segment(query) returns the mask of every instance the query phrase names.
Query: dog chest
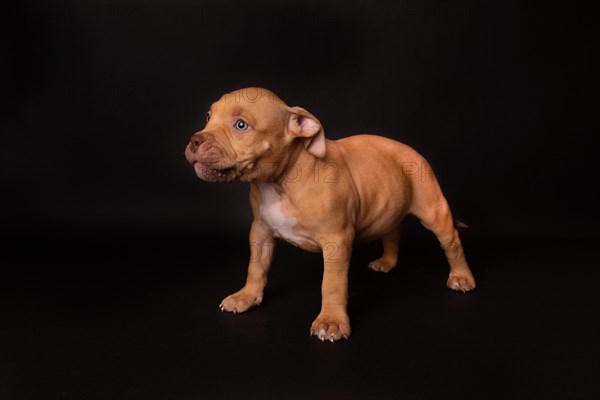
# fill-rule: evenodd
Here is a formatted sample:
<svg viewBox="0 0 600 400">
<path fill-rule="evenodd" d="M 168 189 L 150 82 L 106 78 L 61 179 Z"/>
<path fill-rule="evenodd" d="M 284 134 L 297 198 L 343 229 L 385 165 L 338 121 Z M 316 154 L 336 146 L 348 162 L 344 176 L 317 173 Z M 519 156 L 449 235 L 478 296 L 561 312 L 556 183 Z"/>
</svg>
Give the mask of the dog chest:
<svg viewBox="0 0 600 400">
<path fill-rule="evenodd" d="M 291 215 L 284 213 L 284 200 L 281 194 L 277 192 L 273 184 L 261 183 L 258 186 L 261 192 L 262 200 L 260 207 L 260 213 L 262 218 L 273 230 L 276 236 L 280 237 L 296 245 L 300 245 L 302 241 L 300 237 L 293 231 L 297 224 L 297 220 Z"/>
</svg>

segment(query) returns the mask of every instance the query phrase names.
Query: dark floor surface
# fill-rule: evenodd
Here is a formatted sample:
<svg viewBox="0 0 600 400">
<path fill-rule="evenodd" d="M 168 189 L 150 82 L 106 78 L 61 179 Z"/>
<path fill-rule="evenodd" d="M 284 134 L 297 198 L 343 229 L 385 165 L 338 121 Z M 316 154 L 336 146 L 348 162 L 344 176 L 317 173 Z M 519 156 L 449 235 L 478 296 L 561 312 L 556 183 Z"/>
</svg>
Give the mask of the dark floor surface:
<svg viewBox="0 0 600 400">
<path fill-rule="evenodd" d="M 223 297 L 242 286 L 248 252 L 243 236 L 215 236 L 206 239 L 166 232 L 161 235 L 143 234 L 69 235 L 61 234 L 4 240 L 3 268 L 0 281 L 0 400 L 59 399 L 321 399 L 600 399 L 600 330 L 598 326 L 600 268 L 595 243 L 583 240 L 483 239 L 467 235 L 463 242 L 478 282 L 477 291 L 468 294 L 456 293 L 444 287 L 448 269 L 435 237 L 403 238 L 399 267 L 387 275 L 368 270 L 365 265 L 379 253 L 379 243 L 356 245 L 351 269 L 349 310 L 353 332 L 351 340 L 332 344 L 309 337 L 309 326 L 320 310 L 321 257 L 283 244 L 279 246 L 263 306 L 241 315 L 221 313 L 217 306 Z"/>
</svg>

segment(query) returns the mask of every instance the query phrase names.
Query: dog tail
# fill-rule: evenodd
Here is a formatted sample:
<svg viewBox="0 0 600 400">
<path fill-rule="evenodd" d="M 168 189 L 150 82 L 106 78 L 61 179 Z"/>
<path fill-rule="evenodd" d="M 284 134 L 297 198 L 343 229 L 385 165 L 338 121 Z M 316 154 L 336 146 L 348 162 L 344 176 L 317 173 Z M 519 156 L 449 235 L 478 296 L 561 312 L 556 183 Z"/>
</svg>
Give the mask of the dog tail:
<svg viewBox="0 0 600 400">
<path fill-rule="evenodd" d="M 461 221 L 457 219 L 454 219 L 454 226 L 457 228 L 468 228 L 470 227 Z"/>
</svg>

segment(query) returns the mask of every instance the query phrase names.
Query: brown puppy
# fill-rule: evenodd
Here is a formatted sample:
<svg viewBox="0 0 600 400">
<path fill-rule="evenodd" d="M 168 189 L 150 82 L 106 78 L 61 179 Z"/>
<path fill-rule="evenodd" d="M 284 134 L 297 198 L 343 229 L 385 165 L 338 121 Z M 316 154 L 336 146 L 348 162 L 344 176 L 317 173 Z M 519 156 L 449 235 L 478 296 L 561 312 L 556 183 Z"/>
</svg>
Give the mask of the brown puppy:
<svg viewBox="0 0 600 400">
<path fill-rule="evenodd" d="M 348 269 L 353 241 L 381 238 L 383 242 L 383 256 L 368 265 L 375 271 L 387 272 L 396 266 L 397 260 L 400 221 L 408 214 L 413 214 L 438 237 L 451 268 L 446 286 L 464 292 L 475 289 L 475 281 L 464 256 L 460 240 L 448 205 L 428 163 L 412 148 L 390 139 L 369 135 L 357 135 L 334 141 L 325 139 L 323 128 L 317 118 L 303 108 L 288 106 L 269 90 L 258 88 L 247 88 L 227 94 L 213 104 L 207 114 L 207 127 L 192 136 L 184 154 L 200 178 L 210 182 L 250 181 L 250 200 L 254 216 L 250 232 L 251 253 L 246 284 L 241 290 L 225 298 L 220 305 L 221 310 L 239 313 L 261 303 L 275 244 L 275 238 L 281 238 L 306 250 L 323 253 L 322 310 L 311 326 L 311 334 L 333 342 L 351 335 L 350 322 L 346 311 L 348 291 Z"/>
</svg>

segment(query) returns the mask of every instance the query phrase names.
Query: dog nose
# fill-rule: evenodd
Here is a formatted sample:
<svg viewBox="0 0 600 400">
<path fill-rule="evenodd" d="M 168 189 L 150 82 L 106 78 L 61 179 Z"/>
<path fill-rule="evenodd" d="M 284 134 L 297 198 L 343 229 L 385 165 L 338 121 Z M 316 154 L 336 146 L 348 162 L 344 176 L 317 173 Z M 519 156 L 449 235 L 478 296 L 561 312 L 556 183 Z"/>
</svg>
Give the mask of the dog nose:
<svg viewBox="0 0 600 400">
<path fill-rule="evenodd" d="M 195 134 L 191 137 L 190 141 L 190 145 L 192 152 L 196 152 L 196 151 L 201 144 L 206 140 L 204 136 L 200 134 Z"/>
</svg>

